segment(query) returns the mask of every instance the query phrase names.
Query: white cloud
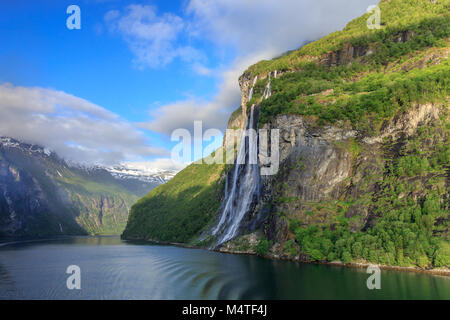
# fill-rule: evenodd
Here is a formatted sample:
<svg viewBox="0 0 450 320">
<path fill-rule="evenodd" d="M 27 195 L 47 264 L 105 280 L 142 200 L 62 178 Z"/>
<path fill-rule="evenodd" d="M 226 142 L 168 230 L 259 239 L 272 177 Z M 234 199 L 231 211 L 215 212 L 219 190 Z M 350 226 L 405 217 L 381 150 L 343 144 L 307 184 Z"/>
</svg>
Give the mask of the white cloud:
<svg viewBox="0 0 450 320">
<path fill-rule="evenodd" d="M 168 170 L 179 171 L 185 168 L 189 164 L 185 163 L 176 162 L 169 158 L 159 158 L 152 161 L 136 162 L 127 162 L 123 164 L 129 168 L 137 169 L 148 172 L 158 172 L 162 170 Z"/>
<path fill-rule="evenodd" d="M 110 31 L 118 33 L 124 37 L 135 57 L 134 63 L 139 68 L 149 67 L 154 68 L 164 66 L 178 58 L 186 62 L 194 62 L 203 60 L 204 56 L 200 51 L 188 45 L 179 45 L 180 37 L 182 37 L 185 26 L 183 19 L 174 14 L 168 13 L 158 16 L 156 8 L 149 5 L 138 5 L 134 4 L 126 7 L 123 11 L 115 10 L 111 10 L 105 14 L 104 19 Z"/>
<path fill-rule="evenodd" d="M 203 65 L 199 63 L 194 63 L 192 67 L 195 73 L 199 75 L 208 76 L 212 75 L 214 71 L 213 69 L 208 68 Z"/>
<path fill-rule="evenodd" d="M 140 160 L 155 156 L 161 156 L 168 155 L 168 150 L 151 146 L 141 131 L 131 124 L 109 111 L 88 101 L 60 91 L 36 87 L 32 88 L 14 86 L 10 84 L 1 84 L 0 89 L 0 135 L 13 137 L 27 142 L 36 143 L 54 150 L 61 156 L 71 161 L 89 164 L 95 163 L 104 164 L 113 164 L 126 160 Z"/>
<path fill-rule="evenodd" d="M 185 22 L 187 31 L 191 37 L 196 37 L 209 40 L 214 43 L 219 51 L 232 47 L 237 51 L 237 57 L 231 65 L 225 70 L 215 70 L 221 80 L 217 93 L 211 101 L 203 101 L 195 97 L 162 106 L 156 111 L 152 113 L 153 119 L 142 126 L 158 132 L 169 134 L 175 128 L 192 128 L 194 120 L 203 120 L 204 126 L 209 127 L 224 128 L 231 112 L 240 105 L 240 92 L 238 84 L 238 77 L 251 65 L 263 59 L 270 59 L 287 51 L 298 48 L 306 42 L 317 39 L 331 32 L 341 29 L 352 19 L 364 13 L 369 4 L 373 4 L 375 0 L 348 0 L 344 1 L 328 0 L 321 1 L 313 0 L 282 0 L 278 1 L 268 0 L 217 0 L 213 1 L 205 0 L 191 0 L 187 6 L 186 13 L 189 23 Z"/>
<path fill-rule="evenodd" d="M 203 37 L 207 37 L 219 46 L 232 45 L 236 47 L 240 53 L 249 54 L 264 51 L 271 49 L 279 54 L 291 49 L 296 49 L 306 41 L 316 39 L 345 26 L 347 22 L 365 12 L 367 6 L 378 1 L 370 0 L 324 0 L 320 1 L 314 0 L 282 0 L 278 1 L 268 0 L 249 0 L 245 1 L 239 0 L 190 0 L 186 11 L 192 16 L 192 24 L 189 29 L 192 34 Z"/>
</svg>

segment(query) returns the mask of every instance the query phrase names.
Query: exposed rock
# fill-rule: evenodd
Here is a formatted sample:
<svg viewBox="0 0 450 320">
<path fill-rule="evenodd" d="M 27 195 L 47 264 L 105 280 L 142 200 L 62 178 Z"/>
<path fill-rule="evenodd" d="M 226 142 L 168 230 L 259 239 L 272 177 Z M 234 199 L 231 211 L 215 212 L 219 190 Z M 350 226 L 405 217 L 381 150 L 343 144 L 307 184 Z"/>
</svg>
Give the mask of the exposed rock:
<svg viewBox="0 0 450 320">
<path fill-rule="evenodd" d="M 361 57 L 368 56 L 374 53 L 376 49 L 375 44 L 373 44 L 366 46 L 362 46 L 356 47 L 349 43 L 344 44 L 342 49 L 324 54 L 319 58 L 319 64 L 324 65 L 328 67 L 333 67 L 341 65 L 346 65 L 350 63 L 354 60 Z"/>
<path fill-rule="evenodd" d="M 11 138 L 1 137 L 0 142 L 0 238 L 35 238 L 59 235 L 75 235 L 113 233 L 119 234 L 125 226 L 127 220 L 129 208 L 139 197 L 132 193 L 142 189 L 142 181 L 137 181 L 139 188 L 129 180 L 124 181 L 115 178 L 104 169 L 94 168 L 87 170 L 80 167 L 70 167 L 54 153 L 38 146 L 24 143 Z M 91 189 L 85 185 L 92 185 Z"/>
<path fill-rule="evenodd" d="M 281 114 L 263 125 L 261 129 L 279 129 L 280 166 L 276 176 L 262 176 L 262 190 L 261 203 L 255 205 L 253 210 L 247 216 L 247 225 L 261 217 L 263 209 L 270 202 L 272 206 L 263 228 L 267 239 L 273 241 L 272 253 L 279 258 L 283 256 L 283 243 L 289 239 L 288 217 L 299 219 L 306 224 L 312 224 L 333 221 L 334 214 L 326 211 L 316 211 L 313 216 L 306 213 L 321 203 L 345 197 L 358 200 L 347 209 L 344 216 L 351 219 L 348 230 L 355 232 L 373 226 L 374 220 L 371 214 L 370 202 L 366 204 L 364 195 L 376 192 L 377 185 L 373 182 L 383 173 L 385 162 L 381 146 L 384 139 L 389 137 L 394 142 L 399 139 L 404 139 L 414 134 L 419 126 L 424 125 L 439 118 L 443 106 L 430 103 L 416 106 L 386 122 L 377 136 L 369 137 L 340 123 L 330 126 L 317 127 L 301 116 Z M 353 142 L 358 144 L 359 152 L 354 154 L 349 147 Z M 265 165 L 268 158 L 260 155 L 259 159 L 261 168 Z"/>
<path fill-rule="evenodd" d="M 286 220 L 275 215 L 270 217 L 268 224 L 266 224 L 265 229 L 265 233 L 267 237 L 267 239 L 271 241 L 276 244 L 284 243 L 288 238 L 288 224 Z"/>
<path fill-rule="evenodd" d="M 381 129 L 380 134 L 374 137 L 364 137 L 362 141 L 368 144 L 380 143 L 385 138 L 389 136 L 396 140 L 402 137 L 407 137 L 412 135 L 416 130 L 418 126 L 428 123 L 431 121 L 438 119 L 440 111 L 440 106 L 430 103 L 425 104 L 418 104 L 397 116 L 391 121 L 386 121 Z"/>
<path fill-rule="evenodd" d="M 394 42 L 401 43 L 403 43 L 411 40 L 414 36 L 414 32 L 412 31 L 404 31 L 394 37 Z"/>
</svg>

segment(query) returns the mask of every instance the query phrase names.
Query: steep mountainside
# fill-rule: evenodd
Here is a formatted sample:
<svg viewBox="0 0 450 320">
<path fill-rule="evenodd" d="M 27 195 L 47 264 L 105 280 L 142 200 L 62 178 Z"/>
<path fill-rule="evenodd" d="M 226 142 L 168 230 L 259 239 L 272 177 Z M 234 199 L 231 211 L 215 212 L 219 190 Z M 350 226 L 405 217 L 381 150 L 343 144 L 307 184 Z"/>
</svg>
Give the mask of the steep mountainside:
<svg viewBox="0 0 450 320">
<path fill-rule="evenodd" d="M 0 140 L 0 238 L 44 237 L 58 235 L 89 234 L 120 234 L 124 228 L 127 220 L 129 209 L 138 198 L 152 189 L 156 185 L 133 179 L 122 180 L 114 178 L 107 170 L 99 168 L 86 168 L 70 166 L 56 155 L 49 150 L 36 145 L 31 145 L 3 136 Z"/>
<path fill-rule="evenodd" d="M 150 168 L 144 163 L 125 163 L 119 165 L 104 167 L 107 171 L 111 173 L 114 177 L 125 180 L 138 180 L 158 185 L 166 182 L 173 178 L 178 171 L 172 170 L 167 170 L 156 168 Z"/>
<path fill-rule="evenodd" d="M 250 110 L 255 109 L 259 129 L 279 129 L 280 168 L 274 176 L 260 175 L 259 192 L 247 206 L 237 212 L 224 209 L 232 186 L 244 193 L 234 201 L 244 201 L 246 195 L 240 186 L 249 181 L 244 176 L 249 170 L 231 170 L 233 166 L 192 165 L 177 175 L 171 184 L 160 186 L 132 207 L 124 237 L 187 242 L 198 245 L 213 246 L 223 251 L 244 252 L 305 261 L 340 261 L 427 268 L 450 267 L 449 228 L 449 173 L 450 153 L 448 116 L 450 67 L 448 62 L 450 25 L 450 0 L 385 0 L 380 2 L 381 29 L 370 29 L 366 27 L 367 14 L 350 22 L 344 29 L 273 60 L 261 62 L 250 67 L 239 79 L 242 95 L 241 107 L 232 115 L 228 125 L 229 129 L 244 128 L 250 119 Z M 238 231 L 233 240 L 222 243 L 215 232 L 222 220 L 231 220 L 240 218 Z M 261 170 L 268 164 L 260 153 L 258 165 Z M 224 148 L 238 148 L 233 142 L 225 141 Z M 196 228 L 184 228 L 194 222 Z"/>
</svg>

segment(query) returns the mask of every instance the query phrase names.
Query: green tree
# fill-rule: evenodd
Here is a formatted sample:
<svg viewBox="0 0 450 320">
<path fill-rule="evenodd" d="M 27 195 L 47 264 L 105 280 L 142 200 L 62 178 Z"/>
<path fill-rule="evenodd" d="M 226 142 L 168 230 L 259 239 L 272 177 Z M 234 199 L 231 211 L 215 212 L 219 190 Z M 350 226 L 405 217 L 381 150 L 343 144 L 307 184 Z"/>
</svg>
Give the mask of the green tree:
<svg viewBox="0 0 450 320">
<path fill-rule="evenodd" d="M 257 243 L 255 247 L 255 251 L 257 254 L 262 256 L 267 254 L 271 245 L 271 241 L 269 241 L 266 239 L 262 239 Z"/>
<path fill-rule="evenodd" d="M 342 255 L 342 262 L 345 264 L 347 264 L 351 262 L 352 261 L 352 257 L 351 255 L 348 251 L 344 251 Z"/>
</svg>

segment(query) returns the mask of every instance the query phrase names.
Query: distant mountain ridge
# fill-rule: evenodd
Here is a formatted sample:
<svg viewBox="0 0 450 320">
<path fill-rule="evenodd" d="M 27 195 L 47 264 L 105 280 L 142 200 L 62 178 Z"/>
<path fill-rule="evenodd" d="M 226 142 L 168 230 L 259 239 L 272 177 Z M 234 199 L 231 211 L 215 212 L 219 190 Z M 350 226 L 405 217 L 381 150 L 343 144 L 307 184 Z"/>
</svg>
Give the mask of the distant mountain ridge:
<svg viewBox="0 0 450 320">
<path fill-rule="evenodd" d="M 136 171 L 134 175 L 118 175 L 117 172 L 111 173 L 108 168 L 99 166 L 82 166 L 68 163 L 48 148 L 28 143 L 9 137 L 0 137 L 0 238 L 35 238 L 59 235 L 92 234 L 119 234 L 125 226 L 128 216 L 129 209 L 136 200 L 169 178 L 169 174 L 164 175 L 162 170 L 155 170 L 155 177 L 147 175 L 145 180 Z"/>
<path fill-rule="evenodd" d="M 29 144 L 13 138 L 9 137 L 0 137 L 0 145 L 4 148 L 16 148 L 20 149 L 24 152 L 28 152 L 31 154 L 36 153 L 40 153 L 44 154 L 48 156 L 51 156 L 52 152 L 50 149 L 42 147 L 38 145 L 34 144 Z"/>
<path fill-rule="evenodd" d="M 111 173 L 114 177 L 122 179 L 137 179 L 145 182 L 164 183 L 168 181 L 176 175 L 177 171 L 175 170 L 170 170 L 155 168 L 149 168 L 142 164 L 124 163 L 123 164 L 112 166 L 108 166 L 104 167 L 107 171 Z"/>
</svg>

